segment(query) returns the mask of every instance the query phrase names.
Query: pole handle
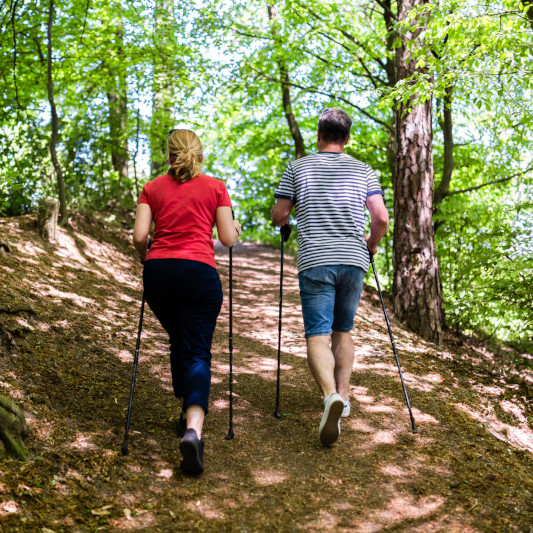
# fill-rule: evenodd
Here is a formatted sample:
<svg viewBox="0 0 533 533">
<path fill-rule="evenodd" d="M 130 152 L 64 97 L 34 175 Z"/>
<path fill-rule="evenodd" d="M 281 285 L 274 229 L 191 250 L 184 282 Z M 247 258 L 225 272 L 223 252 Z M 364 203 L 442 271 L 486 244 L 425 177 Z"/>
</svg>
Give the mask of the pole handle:
<svg viewBox="0 0 533 533">
<path fill-rule="evenodd" d="M 291 227 L 288 223 L 286 224 L 280 228 L 280 232 L 282 236 L 283 242 L 287 242 L 289 238 L 292 231 L 292 229 Z"/>
</svg>

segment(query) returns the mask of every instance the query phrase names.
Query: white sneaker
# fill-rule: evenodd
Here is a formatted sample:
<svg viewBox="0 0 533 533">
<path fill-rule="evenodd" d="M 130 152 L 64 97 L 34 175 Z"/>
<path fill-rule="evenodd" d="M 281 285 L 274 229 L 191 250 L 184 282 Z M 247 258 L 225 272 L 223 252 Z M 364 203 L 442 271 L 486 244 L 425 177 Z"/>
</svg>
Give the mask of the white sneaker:
<svg viewBox="0 0 533 533">
<path fill-rule="evenodd" d="M 324 399 L 325 408 L 319 427 L 319 438 L 324 446 L 329 446 L 337 440 L 340 434 L 340 419 L 344 406 L 344 399 L 337 393 L 332 393 Z"/>
<path fill-rule="evenodd" d="M 344 407 L 342 412 L 341 417 L 348 417 L 350 414 L 351 410 L 351 406 L 349 401 L 347 400 L 345 401 L 344 402 Z"/>
</svg>

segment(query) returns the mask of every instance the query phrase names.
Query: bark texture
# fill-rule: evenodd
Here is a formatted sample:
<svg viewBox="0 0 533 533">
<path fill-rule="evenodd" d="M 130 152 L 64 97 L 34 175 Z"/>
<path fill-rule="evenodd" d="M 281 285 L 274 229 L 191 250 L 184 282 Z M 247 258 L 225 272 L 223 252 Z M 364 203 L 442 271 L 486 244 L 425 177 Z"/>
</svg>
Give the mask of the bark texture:
<svg viewBox="0 0 533 533">
<path fill-rule="evenodd" d="M 38 223 L 39 233 L 43 239 L 51 243 L 56 241 L 56 233 L 59 210 L 59 201 L 54 198 L 48 198 L 40 200 L 38 210 Z"/>
<path fill-rule="evenodd" d="M 27 436 L 28 432 L 25 417 L 21 409 L 17 406 L 9 399 L 4 396 L 0 395 L 0 443 L 4 446 L 0 446 L 0 456 L 6 453 L 19 460 L 27 460 L 30 454 L 23 441 Z"/>
<path fill-rule="evenodd" d="M 394 270 L 393 289 L 395 314 L 411 329 L 427 340 L 440 343 L 444 317 L 439 269 L 435 251 L 433 220 L 433 192 L 434 182 L 432 156 L 432 110 L 431 99 L 421 105 L 401 104 L 397 112 L 397 149 L 396 172 L 394 178 L 394 243 L 393 266 Z M 417 30 L 401 35 L 402 45 L 396 52 L 398 80 L 410 77 L 415 72 L 416 66 L 406 44 L 415 41 L 427 22 L 421 19 Z M 424 0 L 399 0 L 398 5 L 398 18 L 402 21 L 413 6 L 424 4 Z"/>
</svg>

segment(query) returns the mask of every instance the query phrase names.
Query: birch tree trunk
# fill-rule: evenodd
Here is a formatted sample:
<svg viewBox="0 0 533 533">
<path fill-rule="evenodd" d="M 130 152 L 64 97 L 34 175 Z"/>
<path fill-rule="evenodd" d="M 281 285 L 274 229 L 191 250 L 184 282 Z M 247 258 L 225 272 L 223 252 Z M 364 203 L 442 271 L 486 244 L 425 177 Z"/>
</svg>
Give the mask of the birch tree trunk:
<svg viewBox="0 0 533 533">
<path fill-rule="evenodd" d="M 433 220 L 433 196 L 434 180 L 432 156 L 432 106 L 430 98 L 422 105 L 413 105 L 411 101 L 400 105 L 397 111 L 397 151 L 396 172 L 394 178 L 394 220 L 393 289 L 395 314 L 411 329 L 427 340 L 440 343 L 444 323 L 444 313 L 438 263 L 435 250 Z M 415 62 L 408 49 L 409 44 L 414 42 L 428 22 L 420 17 L 418 29 L 401 34 L 402 42 L 396 53 L 398 80 L 409 78 L 416 70 Z M 426 3 L 425 0 L 398 0 L 398 19 L 403 21 L 411 8 Z"/>
</svg>

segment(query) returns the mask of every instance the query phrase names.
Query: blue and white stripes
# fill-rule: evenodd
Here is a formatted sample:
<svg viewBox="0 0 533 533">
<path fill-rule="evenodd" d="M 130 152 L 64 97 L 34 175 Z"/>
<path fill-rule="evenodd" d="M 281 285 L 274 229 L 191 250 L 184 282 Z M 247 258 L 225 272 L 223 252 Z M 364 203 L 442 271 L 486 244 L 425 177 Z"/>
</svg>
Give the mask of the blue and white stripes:
<svg viewBox="0 0 533 533">
<path fill-rule="evenodd" d="M 278 187 L 275 192 L 275 197 L 289 199 L 295 202 L 295 209 L 298 226 L 298 270 L 302 271 L 316 266 L 341 264 L 358 266 L 364 270 L 368 269 L 369 259 L 364 234 L 364 209 L 367 196 L 374 194 L 383 194 L 378 180 L 373 170 L 367 165 L 344 153 L 328 152 L 318 152 L 292 162 L 288 164 Z"/>
</svg>

